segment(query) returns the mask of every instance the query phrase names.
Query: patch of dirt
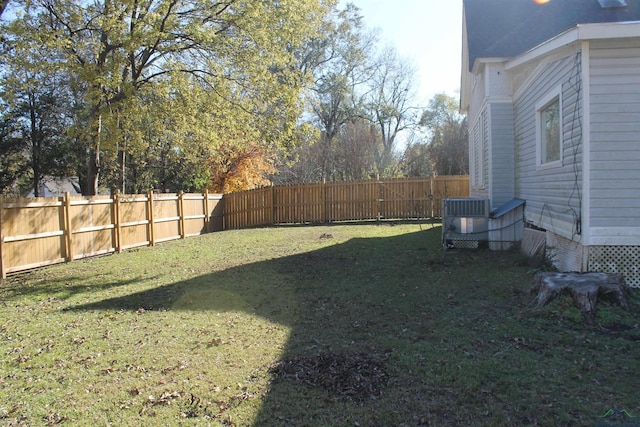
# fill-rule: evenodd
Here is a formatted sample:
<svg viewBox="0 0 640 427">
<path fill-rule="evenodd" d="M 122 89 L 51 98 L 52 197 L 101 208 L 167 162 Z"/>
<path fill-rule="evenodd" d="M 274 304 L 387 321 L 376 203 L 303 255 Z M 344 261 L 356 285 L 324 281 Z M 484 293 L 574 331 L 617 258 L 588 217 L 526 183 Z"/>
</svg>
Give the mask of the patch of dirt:
<svg viewBox="0 0 640 427">
<path fill-rule="evenodd" d="M 292 357 L 278 362 L 270 366 L 269 372 L 275 375 L 276 379 L 288 380 L 314 387 L 323 388 L 335 396 L 357 400 L 374 397 L 380 395 L 388 380 L 388 376 L 383 359 L 373 354 L 335 354 L 331 352 L 326 352 L 315 355 L 304 355 Z"/>
</svg>

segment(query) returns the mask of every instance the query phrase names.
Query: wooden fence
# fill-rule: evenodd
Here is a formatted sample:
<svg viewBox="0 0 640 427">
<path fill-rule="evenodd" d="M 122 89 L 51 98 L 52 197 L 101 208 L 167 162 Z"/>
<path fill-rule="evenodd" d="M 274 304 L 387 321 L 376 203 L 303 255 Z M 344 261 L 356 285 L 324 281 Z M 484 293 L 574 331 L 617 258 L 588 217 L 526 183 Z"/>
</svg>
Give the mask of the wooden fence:
<svg viewBox="0 0 640 427">
<path fill-rule="evenodd" d="M 433 218 L 441 215 L 441 200 L 447 197 L 469 197 L 469 176 L 439 176 L 436 177 L 348 182 L 338 182 L 298 185 L 276 186 L 228 194 L 224 195 L 224 215 L 225 229 L 234 229 L 282 223 L 316 223 L 340 221 L 378 219 Z"/>
<path fill-rule="evenodd" d="M 9 273 L 123 250 L 139 246 L 152 245 L 165 241 L 223 229 L 222 194 L 155 194 L 151 192 L 145 195 L 123 195 L 86 197 L 65 195 L 65 197 L 21 199 L 0 199 L 0 270 L 2 279 Z"/>
<path fill-rule="evenodd" d="M 469 197 L 469 181 L 467 176 L 441 177 L 278 186 L 228 194 L 161 194 L 101 196 L 89 197 L 73 196 L 27 199 L 0 199 L 0 272 L 3 279 L 7 274 L 39 267 L 123 250 L 214 231 L 286 223 L 317 223 L 338 221 L 378 219 L 429 218 L 440 216 L 442 199 L 446 197 Z"/>
</svg>

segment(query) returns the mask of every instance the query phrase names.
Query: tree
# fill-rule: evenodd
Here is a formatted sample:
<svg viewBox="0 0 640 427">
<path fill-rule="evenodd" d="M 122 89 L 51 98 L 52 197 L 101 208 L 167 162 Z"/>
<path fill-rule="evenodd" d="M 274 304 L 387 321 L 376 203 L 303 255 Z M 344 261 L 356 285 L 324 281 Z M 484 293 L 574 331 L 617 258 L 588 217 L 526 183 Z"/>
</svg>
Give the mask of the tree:
<svg viewBox="0 0 640 427">
<path fill-rule="evenodd" d="M 423 142 L 411 141 L 407 144 L 402 159 L 404 174 L 410 177 L 418 177 L 429 176 L 433 174 L 432 164 L 429 158 L 429 145 Z"/>
<path fill-rule="evenodd" d="M 20 136 L 20 127 L 16 120 L 4 114 L 0 120 L 0 194 L 19 196 L 19 192 L 17 188 L 18 181 L 25 176 L 25 171 L 28 170 L 28 157 L 25 152 L 22 139 Z"/>
<path fill-rule="evenodd" d="M 376 154 L 380 137 L 377 127 L 366 120 L 360 119 L 346 124 L 341 130 L 335 152 L 335 180 L 345 181 L 370 179 L 376 177 Z"/>
<path fill-rule="evenodd" d="M 298 96 L 305 82 L 294 54 L 307 38 L 314 35 L 331 3 L 318 0 L 283 0 L 276 2 L 251 1 L 165 0 L 145 0 L 132 2 L 125 0 L 35 0 L 27 4 L 25 16 L 16 20 L 30 23 L 20 26 L 21 31 L 14 34 L 61 57 L 67 74 L 84 88 L 83 99 L 85 106 L 84 123 L 77 123 L 76 134 L 88 153 L 86 193 L 97 193 L 100 173 L 108 168 L 101 152 L 117 153 L 124 142 L 124 133 L 117 130 L 128 117 L 124 112 L 133 107 L 125 104 L 137 97 L 143 89 L 157 84 L 164 85 L 177 74 L 187 74 L 225 103 L 224 119 L 241 110 L 253 116 L 250 124 L 261 130 L 261 144 L 265 146 L 290 144 L 298 114 Z"/>
<path fill-rule="evenodd" d="M 332 181 L 341 181 L 365 179 L 376 177 L 376 152 L 380 138 L 379 129 L 369 121 L 364 119 L 356 120 L 343 124 L 334 139 L 334 143 L 328 146 L 322 145 L 323 138 L 316 135 L 308 138 L 306 142 L 294 151 L 290 162 L 280 165 L 279 172 L 273 180 L 281 184 L 288 183 L 321 182 L 325 180 Z"/>
<path fill-rule="evenodd" d="M 468 131 L 466 117 L 459 113 L 456 99 L 445 94 L 437 94 L 430 100 L 428 108 L 423 113 L 419 124 L 426 128 L 430 135 L 430 142 L 427 148 L 428 155 L 435 173 L 443 175 L 453 175 L 468 174 Z"/>
<path fill-rule="evenodd" d="M 418 121 L 416 108 L 412 104 L 412 96 L 414 92 L 415 70 L 411 65 L 400 59 L 394 49 L 388 48 L 379 56 L 370 84 L 371 89 L 368 108 L 371 115 L 371 121 L 378 126 L 381 136 L 379 147 L 376 156 L 377 169 L 381 175 L 390 175 L 395 165 L 393 153 L 396 145 L 396 139 L 399 134 L 416 126 Z"/>
<path fill-rule="evenodd" d="M 307 181 L 358 179 L 379 175 L 386 176 L 397 176 L 400 172 L 395 148 L 398 134 L 417 125 L 417 109 L 411 106 L 415 71 L 407 62 L 399 59 L 395 50 L 389 48 L 376 56 L 373 50 L 378 37 L 363 27 L 358 9 L 351 5 L 334 16 L 332 24 L 327 24 L 324 38 L 314 41 L 311 58 L 315 58 L 316 68 L 312 70 L 316 83 L 309 101 L 312 122 L 319 130 L 319 137 L 311 142 L 313 146 L 303 147 L 296 152 L 298 164 L 287 168 L 287 179 L 299 179 Z"/>
<path fill-rule="evenodd" d="M 12 130 L 8 139 L 14 145 L 19 145 L 26 162 L 19 177 L 23 178 L 29 177 L 35 197 L 40 196 L 40 184 L 45 176 L 65 176 L 70 172 L 71 158 L 66 152 L 68 147 L 66 131 L 72 122 L 71 118 L 70 99 L 66 77 L 56 65 L 60 58 L 40 54 L 39 46 L 15 36 L 32 30 L 23 26 L 29 22 L 19 21 L 14 27 L 15 35 L 4 38 L 3 42 L 5 50 L 4 63 L 0 77 L 0 85 L 2 89 L 2 98 L 5 103 L 5 124 L 11 123 Z"/>
<path fill-rule="evenodd" d="M 319 175 L 316 180 L 335 179 L 336 165 L 334 159 L 337 147 L 346 141 L 339 141 L 339 136 L 346 124 L 355 121 L 363 115 L 362 86 L 370 78 L 369 61 L 370 52 L 376 39 L 375 35 L 365 31 L 359 9 L 349 3 L 344 10 L 336 11 L 331 20 L 326 22 L 320 38 L 312 40 L 309 47 L 312 54 L 307 56 L 307 66 L 314 78 L 314 84 L 308 102 L 313 121 L 320 130 L 320 138 L 315 142 L 316 146 L 313 150 L 316 155 Z"/>
<path fill-rule="evenodd" d="M 241 152 L 233 151 L 234 149 L 225 155 L 216 157 L 217 161 L 211 167 L 214 172 L 214 177 L 213 184 L 210 189 L 216 192 L 226 193 L 265 186 L 271 182 L 265 177 L 271 173 L 276 172 L 270 158 L 258 144 L 253 146 L 241 148 Z"/>
</svg>

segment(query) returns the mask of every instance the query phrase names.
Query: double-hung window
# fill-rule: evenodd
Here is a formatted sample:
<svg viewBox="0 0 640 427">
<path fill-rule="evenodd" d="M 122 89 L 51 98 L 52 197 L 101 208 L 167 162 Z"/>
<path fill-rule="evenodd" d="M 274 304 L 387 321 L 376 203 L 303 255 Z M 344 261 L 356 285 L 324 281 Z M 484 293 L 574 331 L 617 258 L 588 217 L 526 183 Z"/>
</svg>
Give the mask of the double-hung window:
<svg viewBox="0 0 640 427">
<path fill-rule="evenodd" d="M 558 166 L 562 165 L 562 105 L 561 101 L 560 88 L 546 95 L 536 106 L 536 115 L 537 165 L 542 168 Z"/>
</svg>

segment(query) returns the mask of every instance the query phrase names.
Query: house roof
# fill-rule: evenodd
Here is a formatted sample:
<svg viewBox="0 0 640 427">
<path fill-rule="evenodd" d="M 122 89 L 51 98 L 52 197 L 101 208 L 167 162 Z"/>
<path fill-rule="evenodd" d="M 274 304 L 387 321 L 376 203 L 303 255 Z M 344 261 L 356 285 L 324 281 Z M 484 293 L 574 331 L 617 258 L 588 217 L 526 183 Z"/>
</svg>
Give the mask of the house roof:
<svg viewBox="0 0 640 427">
<path fill-rule="evenodd" d="M 81 192 L 78 177 L 61 178 L 49 176 L 42 177 L 40 184 L 40 197 L 56 197 L 63 196 L 67 191 L 72 195 L 81 195 Z M 34 191 L 32 189 L 26 197 L 30 198 L 34 196 Z"/>
<path fill-rule="evenodd" d="M 525 52 L 579 24 L 636 21 L 640 20 L 640 0 L 626 0 L 627 6 L 603 8 L 598 0 L 550 0 L 540 5 L 533 0 L 463 0 L 468 48 L 468 60 L 469 72 L 473 68 L 475 60 L 479 58 L 510 58 Z"/>
</svg>

